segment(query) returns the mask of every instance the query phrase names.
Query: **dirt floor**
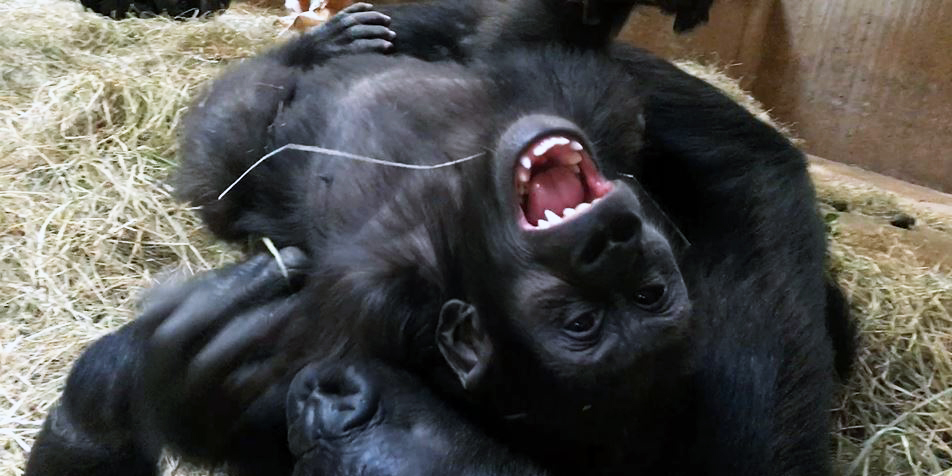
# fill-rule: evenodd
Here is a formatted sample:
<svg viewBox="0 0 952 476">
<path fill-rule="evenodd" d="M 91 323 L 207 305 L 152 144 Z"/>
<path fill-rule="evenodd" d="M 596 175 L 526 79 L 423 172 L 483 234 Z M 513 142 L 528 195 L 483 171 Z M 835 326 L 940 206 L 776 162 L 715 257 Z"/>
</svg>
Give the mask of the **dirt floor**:
<svg viewBox="0 0 952 476">
<path fill-rule="evenodd" d="M 172 202 L 164 180 L 176 157 L 175 132 L 185 106 L 200 84 L 229 64 L 275 43 L 282 27 L 276 20 L 284 12 L 240 5 L 212 20 L 177 22 L 162 19 L 111 21 L 83 11 L 78 4 L 64 0 L 6 0 L 0 3 L 0 135 L 0 450 L 0 475 L 21 475 L 24 458 L 48 409 L 58 396 L 68 367 L 87 344 L 132 318 L 137 294 L 171 269 L 203 270 L 237 258 L 235 251 L 211 242 L 190 209 Z M 842 475 L 952 475 L 952 209 L 950 197 L 815 158 L 812 168 L 820 197 L 819 210 L 826 217 L 831 233 L 831 265 L 848 291 L 863 334 L 859 365 L 833 412 L 836 422 L 833 447 Z M 680 66 L 718 85 L 769 122 L 769 115 L 718 70 L 684 61 Z M 169 458 L 164 467 L 168 475 L 195 472 Z"/>
</svg>

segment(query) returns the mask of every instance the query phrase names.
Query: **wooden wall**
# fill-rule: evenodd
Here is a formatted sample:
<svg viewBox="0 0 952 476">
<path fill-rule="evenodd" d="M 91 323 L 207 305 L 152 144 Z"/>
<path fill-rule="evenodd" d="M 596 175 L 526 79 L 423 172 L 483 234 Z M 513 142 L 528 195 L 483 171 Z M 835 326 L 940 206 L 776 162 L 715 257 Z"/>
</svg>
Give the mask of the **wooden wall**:
<svg viewBox="0 0 952 476">
<path fill-rule="evenodd" d="M 811 153 L 952 193 L 952 0 L 716 0 L 710 24 L 680 38 L 671 33 L 671 19 L 647 9 L 638 10 L 623 33 L 623 38 L 669 57 L 688 57 L 730 65 L 728 72 L 737 78 L 782 121 L 793 124 L 798 134 L 807 141 L 805 148 Z"/>
</svg>

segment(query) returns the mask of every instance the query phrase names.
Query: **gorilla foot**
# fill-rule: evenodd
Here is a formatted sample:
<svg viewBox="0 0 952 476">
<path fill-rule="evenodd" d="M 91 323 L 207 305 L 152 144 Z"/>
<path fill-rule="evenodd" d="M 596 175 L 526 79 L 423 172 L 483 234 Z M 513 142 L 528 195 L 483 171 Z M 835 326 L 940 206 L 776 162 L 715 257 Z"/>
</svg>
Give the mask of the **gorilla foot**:
<svg viewBox="0 0 952 476">
<path fill-rule="evenodd" d="M 321 440 L 330 440 L 345 437 L 352 431 L 360 431 L 360 427 L 369 423 L 378 413 L 378 397 L 375 390 L 365 376 L 357 373 L 353 367 L 344 368 L 312 365 L 299 372 L 289 391 L 288 401 L 289 444 L 293 454 L 301 455 L 315 448 Z"/>
<path fill-rule="evenodd" d="M 457 432 L 447 427 L 445 410 L 412 375 L 384 367 L 380 364 L 352 364 L 336 361 L 310 364 L 297 374 L 289 389 L 287 407 L 289 447 L 296 458 L 294 476 L 313 476 L 327 474 L 382 476 L 422 476 L 444 474 L 446 459 L 455 449 L 450 440 Z"/>
</svg>

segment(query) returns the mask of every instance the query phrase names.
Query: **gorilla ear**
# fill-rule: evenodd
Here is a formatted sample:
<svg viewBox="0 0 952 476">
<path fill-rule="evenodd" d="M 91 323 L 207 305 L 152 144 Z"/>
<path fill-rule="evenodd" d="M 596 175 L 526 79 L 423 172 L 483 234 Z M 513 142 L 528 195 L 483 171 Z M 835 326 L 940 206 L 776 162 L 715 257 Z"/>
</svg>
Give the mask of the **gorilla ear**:
<svg viewBox="0 0 952 476">
<path fill-rule="evenodd" d="M 469 390 L 476 388 L 485 375 L 492 357 L 493 347 L 490 339 L 480 319 L 475 307 L 467 303 L 454 299 L 445 303 L 441 311 L 437 331 L 437 343 L 440 351 L 459 379 L 464 389 Z"/>
</svg>

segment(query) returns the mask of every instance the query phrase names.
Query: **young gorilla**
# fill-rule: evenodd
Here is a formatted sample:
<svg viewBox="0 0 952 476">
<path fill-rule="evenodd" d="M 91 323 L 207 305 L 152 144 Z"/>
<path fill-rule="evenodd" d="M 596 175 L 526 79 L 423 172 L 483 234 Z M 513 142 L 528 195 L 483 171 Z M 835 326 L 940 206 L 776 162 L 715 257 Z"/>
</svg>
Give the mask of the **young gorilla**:
<svg viewBox="0 0 952 476">
<path fill-rule="evenodd" d="M 446 35 L 459 25 L 474 25 L 477 32 L 533 30 L 504 14 L 483 21 L 464 1 L 433 5 L 439 14 L 412 28 L 424 14 L 392 15 L 399 37 L 392 43 L 386 17 L 356 7 L 313 34 L 234 69 L 198 102 L 186 130 L 183 193 L 201 206 L 209 225 L 222 236 L 268 235 L 283 245 L 303 246 L 313 264 L 292 248 L 282 252 L 291 286 L 282 283 L 277 265 L 263 257 L 161 292 L 140 319 L 94 345 L 77 364 L 34 449 L 26 474 L 153 474 L 156 451 L 166 442 L 197 459 L 228 462 L 246 474 L 290 473 L 287 434 L 301 473 L 435 474 L 531 474 L 537 470 L 496 442 L 558 473 L 824 474 L 828 471 L 827 436 L 834 335 L 847 336 L 845 316 L 824 312 L 841 297 L 823 279 L 824 242 L 802 156 L 783 138 L 709 86 L 642 52 L 606 43 L 611 30 L 576 28 L 551 32 L 550 45 L 496 41 L 502 35 Z M 284 143 L 307 143 L 405 163 L 434 164 L 484 151 L 484 156 L 450 168 L 425 171 L 397 170 L 294 151 L 273 157 L 218 202 L 216 196 L 261 155 Z M 636 189 L 617 179 L 622 173 L 636 174 L 692 242 L 680 267 L 694 306 L 689 323 L 682 282 L 666 236 Z M 331 59 L 337 52 L 392 49 L 423 58 L 368 56 Z M 645 92 L 647 129 L 641 130 L 638 90 Z M 302 362 L 325 359 L 299 373 L 289 394 L 289 381 Z M 538 13 L 541 26 L 562 21 L 545 15 Z M 463 418 L 481 419 L 479 431 Z M 305 290 L 296 291 L 306 268 Z"/>
</svg>

